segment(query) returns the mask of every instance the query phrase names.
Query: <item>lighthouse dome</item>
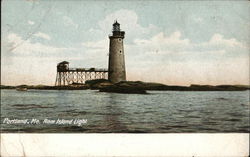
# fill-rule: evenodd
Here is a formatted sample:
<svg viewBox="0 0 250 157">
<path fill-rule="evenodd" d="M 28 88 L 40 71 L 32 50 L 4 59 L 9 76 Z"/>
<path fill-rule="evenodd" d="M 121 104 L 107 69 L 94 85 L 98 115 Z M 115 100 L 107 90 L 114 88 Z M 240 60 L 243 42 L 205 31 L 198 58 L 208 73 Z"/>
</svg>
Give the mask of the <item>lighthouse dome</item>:
<svg viewBox="0 0 250 157">
<path fill-rule="evenodd" d="M 120 24 L 116 21 L 118 20 L 116 20 L 113 25 L 113 31 L 120 31 Z"/>
</svg>

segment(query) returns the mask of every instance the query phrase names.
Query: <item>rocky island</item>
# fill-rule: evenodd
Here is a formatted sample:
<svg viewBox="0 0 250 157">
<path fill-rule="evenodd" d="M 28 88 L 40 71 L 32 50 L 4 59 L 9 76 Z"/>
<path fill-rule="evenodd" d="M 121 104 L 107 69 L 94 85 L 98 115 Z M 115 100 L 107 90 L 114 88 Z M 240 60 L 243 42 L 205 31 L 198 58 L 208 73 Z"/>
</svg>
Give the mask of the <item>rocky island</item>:
<svg viewBox="0 0 250 157">
<path fill-rule="evenodd" d="M 215 86 L 207 85 L 201 85 L 179 86 L 171 86 L 159 83 L 146 82 L 138 81 L 123 81 L 116 83 L 112 83 L 109 81 L 105 79 L 98 79 L 96 80 L 89 80 L 85 82 L 85 84 L 74 83 L 70 85 L 66 86 L 57 86 L 35 85 L 27 85 L 11 86 L 7 86 L 1 85 L 1 89 L 10 89 L 25 88 L 29 89 L 50 90 L 84 90 L 89 89 L 94 90 L 98 90 L 101 92 L 124 93 L 133 94 L 146 94 L 148 90 L 152 90 L 173 91 L 239 91 L 250 90 L 250 86 L 248 85 L 219 85 Z"/>
</svg>

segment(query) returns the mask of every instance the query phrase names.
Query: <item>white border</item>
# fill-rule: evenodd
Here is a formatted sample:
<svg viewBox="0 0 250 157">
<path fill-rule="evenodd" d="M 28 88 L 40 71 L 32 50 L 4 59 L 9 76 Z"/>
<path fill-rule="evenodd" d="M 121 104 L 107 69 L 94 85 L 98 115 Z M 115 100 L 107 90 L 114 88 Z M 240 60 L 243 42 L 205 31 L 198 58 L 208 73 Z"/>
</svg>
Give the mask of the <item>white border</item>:
<svg viewBox="0 0 250 157">
<path fill-rule="evenodd" d="M 117 134 L 21 134 L 3 133 L 1 136 L 1 156 L 13 156 L 38 157 L 43 156 L 49 157 L 54 156 L 58 157 L 81 156 L 196 156 L 227 156 L 233 157 L 249 156 L 249 134 L 245 133 L 211 134 L 200 134 L 196 133 L 188 134 Z"/>
</svg>

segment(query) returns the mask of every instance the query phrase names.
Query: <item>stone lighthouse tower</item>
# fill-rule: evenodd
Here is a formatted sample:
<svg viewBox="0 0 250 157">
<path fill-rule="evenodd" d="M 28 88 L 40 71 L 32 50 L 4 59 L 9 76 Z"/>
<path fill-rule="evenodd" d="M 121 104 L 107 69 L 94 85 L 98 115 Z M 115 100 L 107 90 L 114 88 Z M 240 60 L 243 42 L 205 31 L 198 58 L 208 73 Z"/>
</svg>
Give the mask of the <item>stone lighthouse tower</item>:
<svg viewBox="0 0 250 157">
<path fill-rule="evenodd" d="M 125 34 L 125 32 L 120 30 L 120 25 L 116 20 L 115 23 L 113 25 L 112 35 L 109 36 L 110 41 L 109 50 L 109 56 L 108 75 L 108 80 L 112 82 L 112 83 L 116 83 L 121 81 L 125 81 L 126 79 L 125 61 L 124 56 L 124 52 L 123 41 Z"/>
</svg>

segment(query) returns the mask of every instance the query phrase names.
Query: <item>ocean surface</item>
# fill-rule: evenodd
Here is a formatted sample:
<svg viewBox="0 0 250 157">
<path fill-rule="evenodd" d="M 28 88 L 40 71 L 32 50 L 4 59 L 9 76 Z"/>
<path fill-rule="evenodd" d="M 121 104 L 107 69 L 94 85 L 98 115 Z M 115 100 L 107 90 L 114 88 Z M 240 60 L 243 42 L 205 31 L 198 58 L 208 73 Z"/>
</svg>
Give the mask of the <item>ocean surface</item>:
<svg viewBox="0 0 250 157">
<path fill-rule="evenodd" d="M 148 91 L 149 94 L 126 94 L 104 93 L 93 90 L 29 90 L 25 92 L 13 90 L 1 90 L 1 132 L 24 132 L 47 133 L 74 133 L 78 132 L 89 133 L 224 133 L 228 132 L 245 133 L 250 132 L 249 119 L 250 108 L 249 99 L 249 91 L 154 91 Z"/>
</svg>

